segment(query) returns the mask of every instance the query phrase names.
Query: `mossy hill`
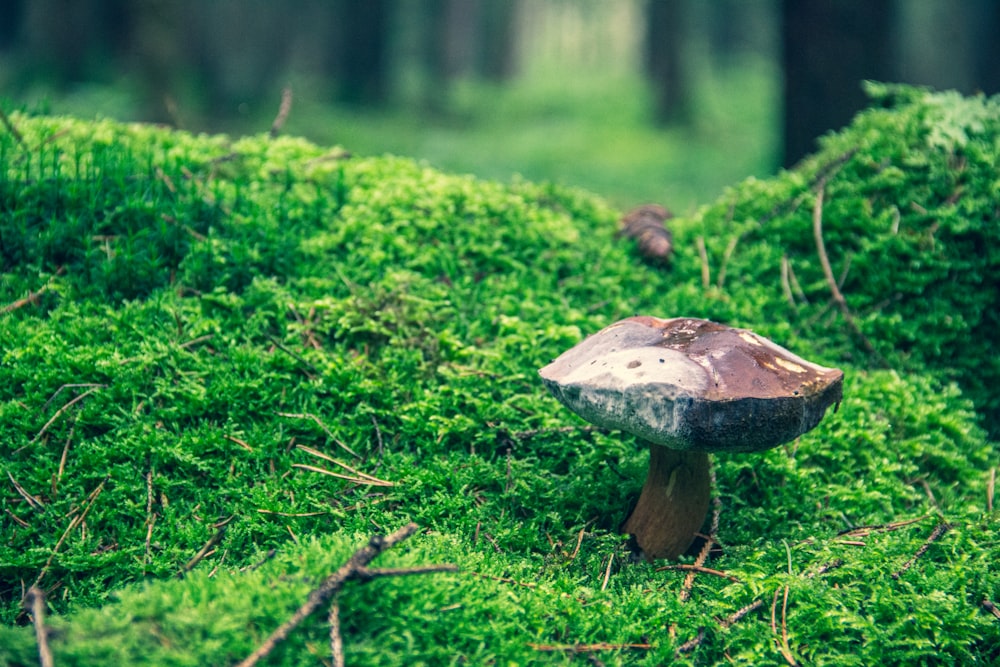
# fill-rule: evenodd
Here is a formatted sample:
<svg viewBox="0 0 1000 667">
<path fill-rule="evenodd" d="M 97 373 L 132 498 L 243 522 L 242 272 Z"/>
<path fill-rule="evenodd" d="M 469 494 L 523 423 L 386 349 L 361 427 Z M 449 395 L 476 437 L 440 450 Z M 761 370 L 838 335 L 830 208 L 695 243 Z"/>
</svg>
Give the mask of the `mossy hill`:
<svg viewBox="0 0 1000 667">
<path fill-rule="evenodd" d="M 351 584 L 339 598 L 349 665 L 528 664 L 789 664 L 848 665 L 995 664 L 999 661 L 1000 537 L 994 499 L 1000 363 L 994 351 L 1000 308 L 1000 106 L 996 100 L 882 85 L 873 89 L 874 105 L 793 171 L 741 183 L 691 218 L 672 220 L 676 253 L 668 268 L 646 265 L 616 230 L 618 213 L 594 195 L 546 184 L 482 182 L 395 157 L 361 157 L 294 138 L 197 136 L 144 126 L 11 114 L 0 147 L 0 665 L 38 664 L 34 637 L 20 599 L 33 582 L 46 591 L 56 665 L 223 665 L 249 653 L 368 537 L 416 521 L 423 532 L 375 561 L 384 567 L 454 562 L 460 571 Z M 684 572 L 633 562 L 617 529 L 641 487 L 647 455 L 630 437 L 590 430 L 543 391 L 536 369 L 590 332 L 633 313 L 698 316 L 753 329 L 814 360 L 846 370 L 845 399 L 838 412 L 793 445 L 758 455 L 716 456 L 720 551 L 709 564 L 727 577 L 699 573 L 683 601 Z M 267 664 L 314 664 L 331 656 L 322 613 L 275 650 Z"/>
</svg>

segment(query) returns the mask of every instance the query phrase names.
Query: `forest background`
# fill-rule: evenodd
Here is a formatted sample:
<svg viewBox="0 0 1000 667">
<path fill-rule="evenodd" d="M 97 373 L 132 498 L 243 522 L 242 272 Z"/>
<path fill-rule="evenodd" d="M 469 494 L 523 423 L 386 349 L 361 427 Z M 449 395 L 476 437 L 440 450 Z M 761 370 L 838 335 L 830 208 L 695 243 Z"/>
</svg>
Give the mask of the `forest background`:
<svg viewBox="0 0 1000 667">
<path fill-rule="evenodd" d="M 287 88 L 294 106 L 282 131 L 363 154 L 393 153 L 424 159 L 437 168 L 507 181 L 515 173 L 532 180 L 552 180 L 591 189 L 621 206 L 656 200 L 681 213 L 716 196 L 723 187 L 750 175 L 765 176 L 814 150 L 816 136 L 843 126 L 864 104 L 862 79 L 915 83 L 965 92 L 1000 93 L 1000 44 L 990 38 L 1000 27 L 1000 6 L 988 0 L 696 1 L 690 0 L 302 0 L 284 4 L 255 0 L 131 2 L 123 0 L 2 0 L 0 8 L 0 99 L 7 108 L 164 123 L 192 131 L 257 132 L 268 129 Z"/>
</svg>

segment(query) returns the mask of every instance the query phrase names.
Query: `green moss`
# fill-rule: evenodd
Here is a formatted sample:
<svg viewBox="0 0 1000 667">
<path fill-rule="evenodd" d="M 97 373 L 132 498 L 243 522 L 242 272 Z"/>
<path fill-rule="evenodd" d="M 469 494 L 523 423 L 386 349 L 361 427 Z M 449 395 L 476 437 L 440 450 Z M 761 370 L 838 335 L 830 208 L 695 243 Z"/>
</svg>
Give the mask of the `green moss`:
<svg viewBox="0 0 1000 667">
<path fill-rule="evenodd" d="M 19 607 L 23 588 L 36 581 L 49 592 L 57 664 L 226 664 L 245 656 L 369 535 L 415 520 L 427 531 L 379 559 L 382 565 L 455 562 L 461 572 L 382 580 L 349 587 L 342 596 L 347 657 L 352 664 L 511 664 L 584 662 L 587 656 L 544 646 L 612 644 L 597 655 L 604 664 L 664 664 L 703 629 L 703 640 L 680 663 L 784 664 L 776 646 L 785 590 L 789 651 L 814 664 L 988 664 L 999 659 L 1000 624 L 980 603 L 1000 598 L 1000 579 L 988 567 L 1000 557 L 996 511 L 987 509 L 989 476 L 998 459 L 983 430 L 995 406 L 983 390 L 995 369 L 980 338 L 993 320 L 996 233 L 994 101 L 885 88 L 882 109 L 871 109 L 795 171 L 739 185 L 693 218 L 675 221 L 676 256 L 669 270 L 646 267 L 614 236 L 617 213 L 596 196 L 543 184 L 482 182 L 395 157 L 361 158 L 294 139 L 199 137 L 142 126 L 13 115 L 24 142 L 0 134 L 0 304 L 12 305 L 0 318 L 0 603 L 0 664 L 35 663 L 33 638 Z M 711 563 L 739 581 L 700 575 L 686 604 L 678 598 L 684 574 L 631 562 L 617 530 L 641 485 L 646 456 L 629 437 L 562 427 L 581 425 L 543 391 L 535 370 L 587 333 L 632 313 L 702 316 L 754 328 L 813 358 L 845 367 L 847 379 L 841 410 L 794 444 L 760 455 L 716 459 L 723 553 Z M 860 336 L 832 304 L 811 233 L 817 177 L 824 179 L 823 233 L 836 275 L 852 257 L 841 287 Z M 322 618 L 294 634 L 272 662 L 309 665 L 330 655 Z M 330 458 L 390 483 L 388 487 L 326 476 L 315 468 L 356 477 Z M 215 549 L 180 581 L 173 576 L 221 529 Z M 786 256 L 801 289 L 789 302 L 781 285 L 781 259 Z M 703 287 L 697 237 L 706 243 L 711 285 Z M 731 626 L 719 622 L 757 599 L 762 606 Z M 253 570 L 270 548 L 276 558 Z"/>
</svg>

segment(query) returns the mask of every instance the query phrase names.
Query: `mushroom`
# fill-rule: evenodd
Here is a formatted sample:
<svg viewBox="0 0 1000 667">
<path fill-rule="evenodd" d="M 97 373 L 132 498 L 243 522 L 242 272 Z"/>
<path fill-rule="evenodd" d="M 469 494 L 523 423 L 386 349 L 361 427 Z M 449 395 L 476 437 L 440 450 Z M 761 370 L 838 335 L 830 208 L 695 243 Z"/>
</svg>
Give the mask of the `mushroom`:
<svg viewBox="0 0 1000 667">
<path fill-rule="evenodd" d="M 806 361 L 784 348 L 751 332 L 700 319 L 639 316 L 621 320 L 582 341 L 539 371 L 546 386 L 560 402 L 586 420 L 598 426 L 626 431 L 647 442 L 650 450 L 649 472 L 636 506 L 623 525 L 623 531 L 632 534 L 646 559 L 676 558 L 689 548 L 704 520 L 711 496 L 709 452 L 749 452 L 766 450 L 792 440 L 818 425 L 828 407 L 842 399 L 843 372 Z"/>
</svg>

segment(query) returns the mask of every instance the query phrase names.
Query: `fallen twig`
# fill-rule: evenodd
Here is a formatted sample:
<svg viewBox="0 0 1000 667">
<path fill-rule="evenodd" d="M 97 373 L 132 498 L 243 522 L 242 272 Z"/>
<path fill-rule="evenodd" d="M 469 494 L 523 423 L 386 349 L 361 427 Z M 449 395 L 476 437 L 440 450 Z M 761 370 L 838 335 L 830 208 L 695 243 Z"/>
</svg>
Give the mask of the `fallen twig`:
<svg viewBox="0 0 1000 667">
<path fill-rule="evenodd" d="M 678 570 L 693 573 L 699 573 L 712 575 L 727 579 L 732 582 L 737 583 L 741 583 L 738 578 L 725 572 L 695 564 L 674 564 L 659 567 L 656 571 Z M 710 548 L 711 542 L 706 540 L 706 547 Z M 688 596 L 682 595 L 682 601 L 686 601 Z"/>
<path fill-rule="evenodd" d="M 528 646 L 535 650 L 543 652 L 558 652 L 581 653 L 595 652 L 617 650 L 649 650 L 654 648 L 653 644 L 645 643 L 629 643 L 617 644 L 605 642 L 600 642 L 592 644 L 581 644 L 553 645 L 529 643 Z"/>
<path fill-rule="evenodd" d="M 684 580 L 679 598 L 682 603 L 687 601 L 690 597 L 696 573 L 701 572 L 713 574 L 729 578 L 735 582 L 739 582 L 736 578 L 717 570 L 703 567 L 708 558 L 715 543 L 718 530 L 722 504 L 719 495 L 715 493 L 712 500 L 713 508 L 713 513 L 709 531 L 704 544 L 698 554 L 693 565 L 689 566 L 666 566 L 659 569 L 686 569 L 688 573 Z M 714 466 L 709 470 L 710 480 L 710 488 L 717 490 L 716 475 Z"/>
<path fill-rule="evenodd" d="M 37 302 L 41 295 L 45 293 L 51 286 L 54 279 L 65 272 L 65 266 L 60 266 L 57 270 L 42 287 L 37 290 L 30 293 L 25 297 L 17 300 L 7 305 L 0 309 L 0 313 L 7 313 Z"/>
<path fill-rule="evenodd" d="M 43 566 L 31 587 L 38 587 L 40 583 L 48 571 L 67 537 L 76 527 L 82 524 L 97 498 L 101 494 L 108 479 L 107 476 L 88 496 L 85 502 L 87 503 L 82 512 L 74 517 L 57 542 L 52 552 Z"/>
<path fill-rule="evenodd" d="M 39 511 L 45 509 L 45 503 L 39 498 L 30 493 L 21 486 L 19 482 L 15 479 L 10 471 L 7 471 L 8 476 L 15 490 L 28 504 L 32 508 Z"/>
<path fill-rule="evenodd" d="M 23 137 L 4 110 L 0 107 L 0 121 L 19 145 L 24 146 L 24 141 Z"/>
<path fill-rule="evenodd" d="M 28 444 L 33 444 L 39 440 L 47 431 L 50 426 L 67 410 L 74 405 L 82 400 L 89 395 L 106 386 L 101 383 L 96 385 L 80 385 L 83 386 L 91 386 L 91 389 L 75 397 L 57 410 L 55 414 L 47 421 L 36 435 Z"/>
<path fill-rule="evenodd" d="M 708 290 L 711 286 L 711 280 L 709 260 L 706 246 L 704 238 L 701 235 L 696 238 L 696 244 L 701 262 L 701 273 L 703 289 Z"/>
<path fill-rule="evenodd" d="M 372 536 L 367 545 L 359 549 L 335 572 L 327 577 L 308 597 L 307 601 L 284 623 L 271 633 L 251 655 L 239 663 L 237 667 L 251 667 L 270 654 L 279 643 L 286 639 L 293 630 L 320 607 L 329 601 L 334 600 L 329 612 L 332 661 L 333 667 L 343 667 L 344 663 L 342 640 L 339 630 L 339 610 L 334 599 L 346 582 L 356 579 L 367 580 L 380 576 L 390 576 L 434 572 L 457 572 L 456 565 L 446 564 L 409 568 L 378 569 L 370 570 L 367 566 L 377 556 L 413 535 L 419 529 L 415 523 L 409 523 L 393 533 L 385 536 Z"/>
<path fill-rule="evenodd" d="M 986 491 L 986 498 L 987 512 L 992 512 L 994 504 L 994 496 L 996 480 L 996 474 L 997 470 L 994 466 L 990 471 Z"/>
<path fill-rule="evenodd" d="M 930 547 L 930 546 L 949 530 L 952 526 L 946 522 L 942 522 L 937 525 L 924 543 L 914 554 L 911 558 L 907 560 L 899 570 L 891 575 L 893 579 L 899 579 Z"/>
<path fill-rule="evenodd" d="M 877 360 L 881 366 L 887 367 L 887 364 L 861 329 L 850 310 L 834 276 L 823 239 L 822 228 L 822 219 L 825 185 L 825 179 L 821 179 L 818 184 L 817 191 L 813 212 L 813 231 L 818 256 L 825 278 L 833 299 L 840 310 L 843 317 L 849 328 L 865 350 Z"/>
<path fill-rule="evenodd" d="M 917 518 L 883 524 L 867 525 L 845 530 L 838 533 L 838 537 L 866 537 L 872 533 L 877 532 L 887 532 L 899 529 L 927 519 L 931 515 L 925 515 Z"/>
<path fill-rule="evenodd" d="M 779 651 L 785 659 L 788 664 L 794 667 L 798 664 L 791 651 L 788 639 L 787 622 L 787 606 L 790 587 L 786 584 L 783 588 L 783 597 L 780 639 L 778 636 L 776 613 L 777 602 L 779 590 L 775 591 L 774 597 L 771 610 L 771 618 L 772 632 L 777 636 L 775 640 L 779 647 Z"/>
<path fill-rule="evenodd" d="M 227 525 L 234 517 L 232 516 L 215 525 L 216 531 L 203 546 L 177 573 L 177 578 L 182 578 L 189 572 L 202 560 L 211 553 L 213 549 L 222 539 L 225 533 Z"/>
<path fill-rule="evenodd" d="M 35 632 L 38 647 L 40 667 L 53 667 L 54 663 L 53 656 L 48 643 L 48 629 L 45 624 L 45 593 L 39 588 L 33 585 L 25 595 L 24 602 L 25 606 L 30 612 Z"/>
</svg>

